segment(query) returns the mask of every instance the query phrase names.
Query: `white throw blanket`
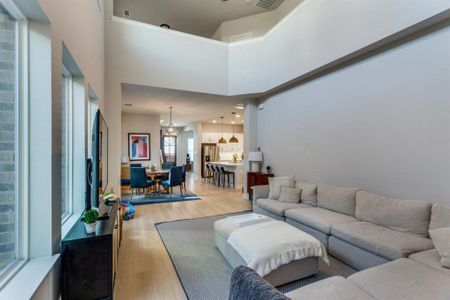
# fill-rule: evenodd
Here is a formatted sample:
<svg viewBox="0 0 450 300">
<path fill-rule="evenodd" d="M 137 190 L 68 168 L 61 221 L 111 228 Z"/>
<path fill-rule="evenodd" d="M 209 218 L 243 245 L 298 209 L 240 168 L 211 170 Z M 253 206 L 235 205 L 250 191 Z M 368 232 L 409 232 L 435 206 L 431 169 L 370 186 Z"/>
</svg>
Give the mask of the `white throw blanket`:
<svg viewBox="0 0 450 300">
<path fill-rule="evenodd" d="M 228 243 L 236 250 L 245 261 L 249 267 L 256 271 L 260 276 L 264 276 L 283 265 L 287 264 L 293 261 L 311 257 L 320 257 L 329 265 L 329 260 L 325 248 L 317 239 L 306 233 L 282 221 L 270 221 L 240 228 L 232 232 L 228 239 Z"/>
</svg>

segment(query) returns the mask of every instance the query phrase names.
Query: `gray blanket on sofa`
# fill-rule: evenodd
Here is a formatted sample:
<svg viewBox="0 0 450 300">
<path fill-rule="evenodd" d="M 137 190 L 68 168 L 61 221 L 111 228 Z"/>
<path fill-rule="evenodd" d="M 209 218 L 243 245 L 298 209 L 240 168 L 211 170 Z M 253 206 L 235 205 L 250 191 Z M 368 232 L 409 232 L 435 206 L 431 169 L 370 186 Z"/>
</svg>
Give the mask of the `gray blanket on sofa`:
<svg viewBox="0 0 450 300">
<path fill-rule="evenodd" d="M 250 268 L 243 266 L 238 266 L 232 273 L 229 297 L 229 300 L 291 300 L 276 289 Z"/>
</svg>

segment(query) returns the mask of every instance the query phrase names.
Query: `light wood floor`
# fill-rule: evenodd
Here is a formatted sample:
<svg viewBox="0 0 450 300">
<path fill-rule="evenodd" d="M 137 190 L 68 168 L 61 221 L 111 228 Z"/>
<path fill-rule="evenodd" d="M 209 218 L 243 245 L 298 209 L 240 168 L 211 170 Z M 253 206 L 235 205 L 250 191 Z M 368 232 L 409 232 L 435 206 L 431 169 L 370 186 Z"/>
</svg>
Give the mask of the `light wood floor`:
<svg viewBox="0 0 450 300">
<path fill-rule="evenodd" d="M 241 191 L 236 191 L 228 188 L 224 189 L 202 181 L 189 178 L 187 184 L 187 188 L 203 198 L 200 200 L 137 206 L 136 218 L 128 222 L 124 222 L 122 242 L 119 255 L 119 262 L 114 295 L 115 299 L 155 299 L 159 300 L 168 299 L 173 300 L 186 298 L 174 268 L 156 229 L 154 224 L 161 222 L 217 215 L 248 210 L 251 206 L 249 201 L 242 199 Z"/>
</svg>

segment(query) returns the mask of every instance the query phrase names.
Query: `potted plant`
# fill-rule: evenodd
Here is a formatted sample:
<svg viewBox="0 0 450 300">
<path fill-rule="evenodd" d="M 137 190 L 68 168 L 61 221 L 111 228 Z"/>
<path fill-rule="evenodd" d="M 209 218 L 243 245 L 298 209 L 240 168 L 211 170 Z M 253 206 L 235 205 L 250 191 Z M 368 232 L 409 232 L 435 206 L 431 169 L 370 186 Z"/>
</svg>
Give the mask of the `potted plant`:
<svg viewBox="0 0 450 300">
<path fill-rule="evenodd" d="M 96 210 L 92 208 L 86 211 L 85 211 L 83 215 L 85 228 L 87 233 L 94 233 L 96 230 L 96 220 L 97 220 L 99 215 L 97 210 Z"/>
</svg>

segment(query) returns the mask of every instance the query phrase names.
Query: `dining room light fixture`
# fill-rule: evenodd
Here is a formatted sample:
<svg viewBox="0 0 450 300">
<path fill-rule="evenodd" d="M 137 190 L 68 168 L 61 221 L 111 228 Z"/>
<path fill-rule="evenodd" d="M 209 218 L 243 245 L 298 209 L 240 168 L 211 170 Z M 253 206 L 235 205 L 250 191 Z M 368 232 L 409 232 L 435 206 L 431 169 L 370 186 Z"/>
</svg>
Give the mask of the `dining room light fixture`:
<svg viewBox="0 0 450 300">
<path fill-rule="evenodd" d="M 220 117 L 221 121 L 221 127 L 222 135 L 218 142 L 220 144 L 226 144 L 227 142 L 225 138 L 223 136 L 223 121 L 224 117 L 222 116 Z"/>
<path fill-rule="evenodd" d="M 175 125 L 173 124 L 172 119 L 172 113 L 173 107 L 169 107 L 170 111 L 170 120 L 169 125 L 165 128 L 164 133 L 164 135 L 173 136 L 177 136 L 179 132 Z"/>
<path fill-rule="evenodd" d="M 235 114 L 237 113 L 233 112 L 232 113 L 233 119 L 232 124 L 233 132 L 233 136 L 229 139 L 229 143 L 239 143 L 239 141 L 235 136 L 234 126 L 235 122 Z"/>
</svg>

